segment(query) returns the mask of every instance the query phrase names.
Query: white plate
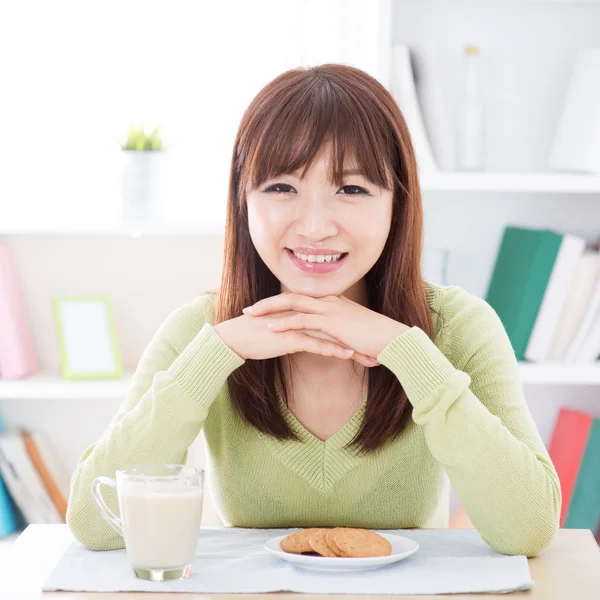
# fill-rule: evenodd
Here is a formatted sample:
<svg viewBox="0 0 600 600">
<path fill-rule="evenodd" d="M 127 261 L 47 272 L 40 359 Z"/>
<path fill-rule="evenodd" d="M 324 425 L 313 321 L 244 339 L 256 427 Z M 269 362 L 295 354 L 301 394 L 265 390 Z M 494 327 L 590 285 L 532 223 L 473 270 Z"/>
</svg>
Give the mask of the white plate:
<svg viewBox="0 0 600 600">
<path fill-rule="evenodd" d="M 272 538 L 265 543 L 264 547 L 269 551 L 281 559 L 302 567 L 327 571 L 349 571 L 375 569 L 401 560 L 409 556 L 418 550 L 418 544 L 414 541 L 405 537 L 384 533 L 379 533 L 392 544 L 392 551 L 390 556 L 362 558 L 328 557 L 306 555 L 287 553 L 280 548 L 280 543 L 285 535 Z"/>
</svg>

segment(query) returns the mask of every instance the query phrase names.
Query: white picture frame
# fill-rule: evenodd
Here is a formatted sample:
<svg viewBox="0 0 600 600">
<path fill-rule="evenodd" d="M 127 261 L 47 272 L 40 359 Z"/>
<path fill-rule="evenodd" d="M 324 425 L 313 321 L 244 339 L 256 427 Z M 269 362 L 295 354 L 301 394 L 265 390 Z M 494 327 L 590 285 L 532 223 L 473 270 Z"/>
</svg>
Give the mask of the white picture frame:
<svg viewBox="0 0 600 600">
<path fill-rule="evenodd" d="M 109 300 L 100 296 L 78 296 L 74 297 L 59 297 L 52 299 L 61 360 L 62 376 L 67 379 L 83 379 L 118 378 L 122 376 L 122 365 L 112 311 Z"/>
</svg>

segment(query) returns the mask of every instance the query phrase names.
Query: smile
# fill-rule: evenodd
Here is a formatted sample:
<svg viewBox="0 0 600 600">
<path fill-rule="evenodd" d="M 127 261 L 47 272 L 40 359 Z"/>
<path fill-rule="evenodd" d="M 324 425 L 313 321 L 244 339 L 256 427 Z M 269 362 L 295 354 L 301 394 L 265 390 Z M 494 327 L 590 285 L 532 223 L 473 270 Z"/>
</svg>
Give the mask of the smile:
<svg viewBox="0 0 600 600">
<path fill-rule="evenodd" d="M 331 254 L 318 254 L 318 255 L 298 253 L 290 249 L 286 249 L 287 254 L 295 265 L 301 270 L 307 273 L 319 274 L 332 272 L 338 270 L 344 263 L 349 253 Z"/>
<path fill-rule="evenodd" d="M 314 255 L 300 254 L 294 251 L 292 251 L 295 257 L 300 259 L 306 262 L 316 263 L 331 262 L 336 262 L 340 260 L 345 254 L 345 253 L 333 255 Z"/>
</svg>

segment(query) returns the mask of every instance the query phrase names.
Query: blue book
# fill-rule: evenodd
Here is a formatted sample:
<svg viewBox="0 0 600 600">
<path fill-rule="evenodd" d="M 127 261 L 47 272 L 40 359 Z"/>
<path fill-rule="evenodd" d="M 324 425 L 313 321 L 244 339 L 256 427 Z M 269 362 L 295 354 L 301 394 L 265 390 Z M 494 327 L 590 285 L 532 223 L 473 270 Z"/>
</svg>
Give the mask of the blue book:
<svg viewBox="0 0 600 600">
<path fill-rule="evenodd" d="M 8 535 L 22 528 L 23 520 L 0 475 L 0 538 Z M 0 416 L 0 434 L 4 431 L 4 427 L 1 415 Z"/>
</svg>

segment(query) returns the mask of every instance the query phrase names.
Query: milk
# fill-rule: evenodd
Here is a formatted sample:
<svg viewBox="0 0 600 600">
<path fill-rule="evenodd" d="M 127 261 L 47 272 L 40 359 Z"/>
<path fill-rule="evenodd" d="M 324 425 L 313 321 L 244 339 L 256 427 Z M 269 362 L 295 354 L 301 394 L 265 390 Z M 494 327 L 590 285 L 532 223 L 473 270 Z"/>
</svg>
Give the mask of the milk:
<svg viewBox="0 0 600 600">
<path fill-rule="evenodd" d="M 131 564 L 135 567 L 146 569 L 172 569 L 185 567 L 193 561 L 202 514 L 203 492 L 196 488 L 187 488 L 180 483 L 167 484 L 145 483 L 125 483 L 119 490 L 119 502 L 123 532 L 126 548 Z"/>
</svg>

